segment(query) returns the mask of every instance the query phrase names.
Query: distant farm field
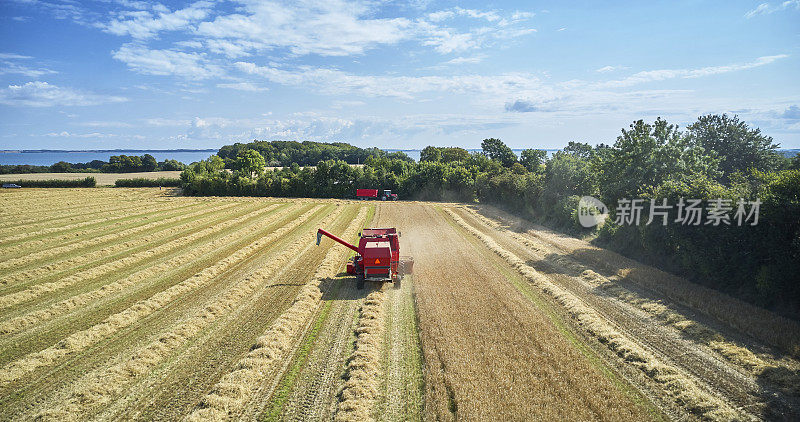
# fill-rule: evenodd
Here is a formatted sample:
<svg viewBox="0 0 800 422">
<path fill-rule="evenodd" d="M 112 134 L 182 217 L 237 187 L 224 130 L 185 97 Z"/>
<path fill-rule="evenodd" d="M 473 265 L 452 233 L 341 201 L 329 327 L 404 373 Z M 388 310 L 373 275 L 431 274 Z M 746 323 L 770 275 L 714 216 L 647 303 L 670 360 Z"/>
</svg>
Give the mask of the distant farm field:
<svg viewBox="0 0 800 422">
<path fill-rule="evenodd" d="M 35 180 L 50 180 L 54 179 L 63 180 L 79 180 L 88 177 L 95 177 L 98 186 L 107 186 L 114 185 L 117 179 L 129 179 L 140 178 L 153 179 L 164 178 L 175 179 L 180 178 L 180 171 L 159 171 L 157 172 L 114 173 L 41 173 L 19 174 L 4 174 L 0 175 L 0 181 Z"/>
<path fill-rule="evenodd" d="M 384 420 L 536 420 L 791 419 L 798 414 L 800 365 L 790 347 L 799 336 L 796 324 L 708 290 L 694 290 L 686 281 L 577 240 L 529 224 L 492 207 L 442 203 L 253 198 L 188 198 L 161 189 L 114 189 L 0 190 L 0 407 L 0 420 Z M 414 272 L 397 285 L 370 283 L 361 291 L 343 270 L 351 251 L 326 238 L 317 247 L 315 231 L 319 226 L 353 243 L 363 227 L 398 227 L 402 254 L 414 256 Z M 734 315 L 717 311 L 734 306 L 743 311 Z"/>
</svg>

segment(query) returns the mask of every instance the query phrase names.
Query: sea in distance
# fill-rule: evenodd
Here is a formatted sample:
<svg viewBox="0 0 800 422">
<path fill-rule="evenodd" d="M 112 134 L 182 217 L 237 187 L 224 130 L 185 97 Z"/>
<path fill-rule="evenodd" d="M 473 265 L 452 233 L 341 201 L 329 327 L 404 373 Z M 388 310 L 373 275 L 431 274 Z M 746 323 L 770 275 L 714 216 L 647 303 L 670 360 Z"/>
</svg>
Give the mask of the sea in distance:
<svg viewBox="0 0 800 422">
<path fill-rule="evenodd" d="M 112 155 L 138 155 L 151 154 L 158 162 L 167 159 L 173 159 L 188 164 L 206 159 L 210 156 L 217 153 L 218 149 L 207 149 L 197 150 L 187 149 L 165 150 L 131 150 L 105 150 L 75 151 L 53 150 L 0 150 L 0 164 L 7 165 L 19 165 L 26 164 L 31 165 L 48 166 L 60 161 L 64 161 L 72 163 L 83 163 L 98 160 L 108 161 Z M 417 162 L 420 158 L 421 149 L 384 149 L 388 152 L 402 151 Z M 788 157 L 792 157 L 800 152 L 800 149 L 783 149 L 777 151 Z M 558 149 L 545 149 L 549 158 Z M 523 149 L 513 149 L 514 153 L 519 156 Z M 466 149 L 471 152 L 479 152 L 481 149 Z"/>
</svg>

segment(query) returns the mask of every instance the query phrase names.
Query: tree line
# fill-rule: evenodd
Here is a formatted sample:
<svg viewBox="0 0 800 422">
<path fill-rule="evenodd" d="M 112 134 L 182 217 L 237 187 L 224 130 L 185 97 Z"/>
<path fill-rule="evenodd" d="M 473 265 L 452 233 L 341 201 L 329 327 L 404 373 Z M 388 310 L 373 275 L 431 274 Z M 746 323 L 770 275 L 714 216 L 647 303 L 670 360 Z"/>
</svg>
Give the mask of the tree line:
<svg viewBox="0 0 800 422">
<path fill-rule="evenodd" d="M 233 168 L 235 161 L 241 152 L 251 150 L 258 152 L 264 159 L 266 165 L 275 167 L 296 164 L 300 166 L 315 166 L 319 161 L 340 160 L 350 164 L 364 164 L 369 157 L 387 157 L 409 161 L 414 161 L 402 152 L 389 153 L 377 148 L 361 148 L 345 143 L 338 142 L 324 143 L 307 141 L 303 142 L 289 141 L 255 141 L 248 143 L 237 143 L 221 147 L 217 155 L 225 161 L 226 168 Z"/>
<path fill-rule="evenodd" d="M 173 159 L 165 159 L 159 163 L 151 154 L 145 154 L 141 156 L 125 155 L 110 156 L 109 161 L 95 160 L 84 163 L 71 163 L 64 161 L 60 161 L 49 166 L 21 165 L 0 165 L 0 174 L 56 173 L 117 173 L 140 172 L 169 171 L 181 171 L 187 168 L 185 164 Z"/>
<path fill-rule="evenodd" d="M 353 198 L 356 188 L 392 189 L 403 199 L 438 200 L 490 203 L 529 219 L 576 234 L 592 236 L 594 242 L 793 318 L 800 318 L 800 155 L 791 159 L 780 156 L 772 139 L 734 116 L 704 115 L 684 130 L 660 118 L 651 124 L 638 120 L 623 130 L 612 145 L 572 142 L 548 158 L 543 150 L 525 149 L 518 158 L 500 139 L 484 139 L 480 153 L 471 153 L 461 148 L 429 146 L 422 151 L 419 164 L 401 157 L 377 154 L 366 157 L 363 167 L 355 167 L 342 160 L 321 160 L 314 168 L 294 163 L 278 170 L 264 171 L 268 160 L 256 149 L 239 146 L 235 157 L 213 157 L 191 166 L 181 174 L 184 194 Z M 617 205 L 636 198 L 642 203 L 641 222 L 649 221 L 651 199 L 677 204 L 682 198 L 698 200 L 706 205 L 718 201 L 736 206 L 737 201 L 760 202 L 758 225 L 710 224 L 690 225 L 679 223 L 679 210 L 672 208 L 663 216 L 670 224 L 627 224 L 617 221 Z M 610 218 L 599 227 L 585 228 L 579 224 L 578 206 L 581 196 L 595 196 L 610 208 Z"/>
</svg>

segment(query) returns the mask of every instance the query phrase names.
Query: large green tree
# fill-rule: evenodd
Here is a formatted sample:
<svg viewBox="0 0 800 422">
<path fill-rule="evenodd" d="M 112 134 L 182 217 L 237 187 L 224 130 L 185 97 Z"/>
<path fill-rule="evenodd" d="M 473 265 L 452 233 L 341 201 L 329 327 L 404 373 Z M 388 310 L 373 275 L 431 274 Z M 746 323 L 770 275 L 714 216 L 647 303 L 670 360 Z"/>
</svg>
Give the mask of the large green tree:
<svg viewBox="0 0 800 422">
<path fill-rule="evenodd" d="M 257 151 L 250 149 L 239 152 L 236 159 L 236 168 L 246 175 L 252 178 L 256 175 L 259 176 L 263 174 L 266 164 L 264 157 Z"/>
<path fill-rule="evenodd" d="M 501 163 L 505 167 L 510 167 L 517 161 L 517 157 L 509 147 L 499 139 L 493 138 L 489 138 L 482 141 L 481 146 L 484 153 L 490 158 Z"/>
<path fill-rule="evenodd" d="M 544 162 L 547 155 L 546 151 L 538 149 L 526 149 L 521 152 L 520 159 L 520 163 L 529 171 L 538 171 L 540 167 Z"/>
<path fill-rule="evenodd" d="M 778 146 L 771 137 L 763 135 L 758 128 L 752 129 L 744 122 L 739 120 L 738 116 L 729 117 L 726 113 L 721 115 L 707 115 L 699 117 L 697 121 L 687 127 L 689 141 L 704 148 L 707 152 L 715 154 L 720 158 L 719 169 L 721 173 L 719 180 L 727 183 L 734 172 L 746 173 L 751 169 L 766 171 L 777 169 L 781 162 L 781 158 L 775 150 Z"/>
<path fill-rule="evenodd" d="M 690 144 L 675 125 L 669 124 L 659 117 L 652 125 L 640 120 L 633 123 L 628 130 L 623 129 L 613 147 L 602 151 L 597 161 L 599 184 L 603 196 L 609 206 L 613 207 L 617 200 L 625 197 L 629 198 L 645 195 L 667 180 L 683 180 L 694 175 L 702 175 L 712 178 L 718 176 L 718 160 L 706 154 L 702 147 Z"/>
</svg>

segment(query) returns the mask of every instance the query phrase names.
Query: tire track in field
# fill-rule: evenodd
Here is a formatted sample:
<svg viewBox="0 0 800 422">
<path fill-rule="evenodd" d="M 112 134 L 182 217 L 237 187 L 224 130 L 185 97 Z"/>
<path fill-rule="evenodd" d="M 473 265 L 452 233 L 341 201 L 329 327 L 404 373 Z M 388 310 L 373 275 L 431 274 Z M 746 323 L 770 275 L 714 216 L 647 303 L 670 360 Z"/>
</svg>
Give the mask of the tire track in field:
<svg viewBox="0 0 800 422">
<path fill-rule="evenodd" d="M 347 360 L 351 355 L 355 338 L 353 334 L 357 328 L 359 307 L 363 302 L 364 293 L 355 288 L 355 280 L 351 275 L 335 279 L 323 286 L 324 300 L 321 310 L 299 347 L 308 347 L 307 359 L 297 356 L 287 359 L 288 368 L 281 371 L 284 375 L 274 388 L 265 389 L 259 392 L 243 415 L 244 419 L 297 421 L 314 420 L 331 420 L 338 404 L 337 395 L 343 387 Z M 314 338 L 308 339 L 312 334 Z M 299 357 L 303 362 L 297 361 Z"/>
<path fill-rule="evenodd" d="M 256 210 L 249 214 L 235 218 L 193 233 L 187 236 L 181 237 L 164 244 L 134 254 L 124 258 L 118 259 L 56 281 L 37 284 L 20 291 L 4 296 L 0 300 L 0 309 L 12 306 L 35 299 L 42 295 L 56 292 L 82 282 L 86 281 L 87 275 L 93 279 L 119 270 L 131 264 L 143 261 L 181 247 L 190 242 L 201 239 L 221 230 L 235 225 L 267 212 L 271 212 L 278 205 L 274 205 Z M 7 334 L 5 322 L 0 325 L 0 333 Z M 184 228 L 174 228 L 174 233 L 182 233 Z"/>
<path fill-rule="evenodd" d="M 93 232 L 68 234 L 34 241 L 21 243 L 15 246 L 0 248 L 4 256 L 0 264 L 4 268 L 10 267 L 6 262 L 18 258 L 23 255 L 34 254 L 41 251 L 44 247 L 53 244 L 57 244 L 56 248 L 61 248 L 73 245 L 78 245 L 88 240 L 93 240 L 92 236 L 101 235 L 100 237 L 107 237 L 115 233 L 119 239 L 131 230 L 146 225 L 184 215 L 189 212 L 204 208 L 204 204 L 186 204 L 186 206 L 173 209 L 167 209 L 158 213 L 154 213 L 155 217 L 155 221 L 152 215 L 147 215 L 123 224 L 119 223 L 104 227 L 95 233 Z"/>
<path fill-rule="evenodd" d="M 62 320 L 72 316 L 68 313 L 77 309 L 81 312 L 85 313 L 104 304 L 97 304 L 92 307 L 86 306 L 106 298 L 116 302 L 125 297 L 118 294 L 132 287 L 148 287 L 142 282 L 159 285 L 162 280 L 169 280 L 172 274 L 179 272 L 185 267 L 191 269 L 194 262 L 228 249 L 237 244 L 240 239 L 245 239 L 254 232 L 257 234 L 263 230 L 271 228 L 285 217 L 295 212 L 296 208 L 289 207 L 263 220 L 257 220 L 262 214 L 273 211 L 275 205 L 246 213 L 242 216 L 226 221 L 227 225 L 213 225 L 217 229 L 203 237 L 206 241 L 198 244 L 188 251 L 180 251 L 167 258 L 121 278 L 88 291 L 71 296 L 59 302 L 51 303 L 46 308 L 36 310 L 0 323 L 0 333 L 17 333 L 33 335 L 38 339 L 44 337 L 37 326 L 37 332 L 31 332 L 29 327 L 57 317 Z M 238 221 L 251 221 L 251 223 L 231 231 L 224 236 L 217 238 L 212 237 L 216 232 L 225 231 L 226 227 L 236 227 Z M 51 332 L 64 327 L 57 326 L 48 328 Z M 22 332 L 25 328 L 29 331 Z"/>
<path fill-rule="evenodd" d="M 51 365 L 68 354 L 74 354 L 119 331 L 134 324 L 184 294 L 205 285 L 259 248 L 269 244 L 300 225 L 321 209 L 321 205 L 311 209 L 291 223 L 250 244 L 212 266 L 146 299 L 140 301 L 120 312 L 108 317 L 102 322 L 82 331 L 76 332 L 54 345 L 44 350 L 30 354 L 7 365 L 0 372 L 0 382 L 2 386 L 19 379 L 26 374 L 43 366 Z"/>
<path fill-rule="evenodd" d="M 147 381 L 137 383 L 135 390 L 129 391 L 124 399 L 109 407 L 99 418 L 115 418 L 122 413 L 136 419 L 179 420 L 191 411 L 220 378 L 231 370 L 233 365 L 245 354 L 258 336 L 286 309 L 290 306 L 298 291 L 313 274 L 315 266 L 326 256 L 327 248 L 314 246 L 313 228 L 321 225 L 339 233 L 355 216 L 358 206 L 348 205 L 346 210 L 332 222 L 314 222 L 313 227 L 305 226 L 308 233 L 302 251 L 296 253 L 275 273 L 269 277 L 269 282 L 265 288 L 259 288 L 253 298 L 242 302 L 235 311 L 225 316 L 224 320 L 205 331 L 195 344 L 182 350 L 169 364 L 161 366 L 147 377 Z"/>
<path fill-rule="evenodd" d="M 382 391 L 377 414 L 375 419 L 379 421 L 395 421 L 422 420 L 423 389 L 422 360 L 416 321 L 416 317 L 413 300 L 413 277 L 406 276 L 403 280 L 399 289 L 395 288 L 387 291 L 389 308 L 387 312 L 388 319 L 387 334 L 385 341 L 388 352 L 384 390 Z"/>
<path fill-rule="evenodd" d="M 177 223 L 188 219 L 213 213 L 234 206 L 231 204 L 209 209 L 204 207 L 197 210 L 195 206 L 189 209 L 184 208 L 160 215 L 155 219 L 148 217 L 138 219 L 134 223 L 110 230 L 101 230 L 104 235 L 81 239 L 79 238 L 72 242 L 60 242 L 58 246 L 48 248 L 34 252 L 30 251 L 23 256 L 0 262 L 0 271 L 12 268 L 16 270 L 4 277 L 3 284 L 9 284 L 22 278 L 18 274 L 25 274 L 24 278 L 39 277 L 42 272 L 52 271 L 51 268 L 58 268 L 59 264 L 66 262 L 72 267 L 108 254 L 141 244 L 153 239 L 157 239 L 160 234 L 168 229 L 173 228 Z M 33 266 L 43 269 L 29 276 L 27 270 Z M 62 256 L 80 254 L 76 257 L 58 260 Z M 34 245 L 29 246 L 40 250 L 43 244 Z M 87 234 L 80 237 L 89 237 Z M 153 229 L 157 231 L 146 232 Z"/>
<path fill-rule="evenodd" d="M 385 344 L 384 332 L 386 323 L 385 304 L 387 284 L 383 283 L 380 287 L 367 295 L 360 309 L 360 315 L 356 332 L 357 338 L 354 352 L 348 364 L 346 375 L 347 379 L 345 383 L 334 419 L 338 422 L 359 421 L 372 420 L 374 407 L 378 398 L 381 382 L 383 378 L 381 361 L 383 356 Z"/>
<path fill-rule="evenodd" d="M 749 418 L 725 399 L 709 393 L 703 384 L 677 367 L 661 361 L 656 356 L 622 333 L 598 313 L 570 292 L 556 285 L 545 276 L 538 272 L 512 253 L 502 247 L 489 237 L 470 225 L 449 208 L 444 211 L 460 226 L 477 238 L 493 252 L 504 259 L 529 281 L 557 300 L 577 319 L 580 325 L 598 338 L 627 362 L 638 367 L 655 381 L 662 385 L 666 392 L 674 397 L 677 402 L 691 412 L 706 419 L 717 420 L 727 420 L 743 418 Z"/>
<path fill-rule="evenodd" d="M 569 334 L 561 330 L 557 320 L 519 291 L 510 281 L 514 276 L 510 267 L 475 240 L 434 206 L 423 204 L 399 204 L 399 210 L 413 224 L 401 227 L 405 249 L 415 257 L 414 279 L 422 349 L 425 357 L 425 419 L 454 420 L 648 420 L 648 410 L 616 384 L 609 374 L 575 346 Z"/>
<path fill-rule="evenodd" d="M 313 235 L 302 236 L 268 265 L 257 270 L 232 288 L 206 303 L 202 308 L 151 343 L 135 352 L 129 357 L 108 368 L 92 374 L 72 386 L 65 399 L 58 398 L 54 406 L 46 409 L 37 414 L 37 418 L 47 420 L 60 420 L 71 415 L 92 415 L 99 407 L 109 403 L 124 391 L 125 386 L 140 376 L 150 371 L 171 353 L 182 346 L 185 342 L 199 334 L 217 319 L 236 308 L 241 301 L 253 293 L 257 287 L 267 282 L 272 274 L 283 266 L 285 262 L 307 246 Z M 336 211 L 326 216 L 325 220 L 334 219 L 342 212 L 342 207 L 337 207 Z M 323 206 L 319 205 L 309 212 L 308 218 Z M 290 226 L 283 226 L 284 233 L 291 230 Z M 265 240 L 268 245 L 273 239 Z M 275 239 L 281 235 L 276 233 Z"/>
<path fill-rule="evenodd" d="M 204 397 L 200 405 L 189 417 L 190 420 L 216 420 L 234 417 L 243 411 L 247 404 L 265 383 L 264 374 L 274 369 L 275 361 L 283 355 L 292 344 L 292 339 L 296 337 L 319 306 L 322 295 L 320 285 L 327 279 L 335 275 L 341 265 L 341 260 L 345 253 L 341 248 L 331 248 L 328 252 L 312 278 L 300 291 L 291 307 L 276 320 L 272 324 L 256 342 L 249 353 L 236 364 L 234 370 L 223 376 L 210 393 Z M 351 240 L 362 226 L 368 210 L 362 206 L 357 216 L 348 226 L 341 237 Z"/>
</svg>

